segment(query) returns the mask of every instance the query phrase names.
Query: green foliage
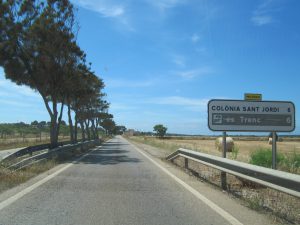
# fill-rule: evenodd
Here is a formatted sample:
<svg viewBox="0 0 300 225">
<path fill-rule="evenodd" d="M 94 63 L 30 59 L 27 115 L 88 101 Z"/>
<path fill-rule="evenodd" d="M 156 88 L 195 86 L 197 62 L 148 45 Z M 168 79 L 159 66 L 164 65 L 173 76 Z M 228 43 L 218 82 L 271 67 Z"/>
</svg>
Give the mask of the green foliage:
<svg viewBox="0 0 300 225">
<path fill-rule="evenodd" d="M 124 132 L 128 129 L 124 126 L 120 125 L 119 126 L 115 126 L 114 133 L 117 134 L 121 135 L 125 133 Z"/>
<path fill-rule="evenodd" d="M 30 124 L 26 124 L 22 122 L 20 123 L 6 123 L 0 124 L 0 138 L 4 138 L 8 136 L 12 136 L 16 137 L 18 136 L 35 135 L 39 135 L 42 133 L 47 133 L 51 132 L 49 127 L 45 121 L 39 122 L 35 121 Z M 67 125 L 66 124 L 60 126 L 60 134 L 67 135 L 69 135 L 69 129 Z M 40 126 L 40 124 L 44 124 L 44 126 Z"/>
<path fill-rule="evenodd" d="M 100 124 L 105 130 L 107 135 L 108 134 L 113 134 L 113 133 L 115 130 L 116 125 L 114 121 L 111 119 L 104 119 Z"/>
<path fill-rule="evenodd" d="M 261 148 L 251 154 L 250 159 L 250 164 L 257 165 L 257 166 L 261 166 L 269 168 L 273 167 L 272 166 L 272 151 L 271 149 L 267 149 Z M 280 164 L 284 159 L 284 155 L 280 153 L 277 153 L 277 163 Z"/>
<path fill-rule="evenodd" d="M 239 152 L 239 148 L 235 145 L 234 146 L 231 153 L 231 157 L 232 159 L 236 160 Z"/>
<path fill-rule="evenodd" d="M 156 124 L 158 125 L 155 125 L 153 129 L 157 136 L 161 138 L 163 138 L 165 136 L 167 129 L 167 127 L 165 127 L 161 124 Z"/>
<path fill-rule="evenodd" d="M 298 153 L 294 150 L 295 151 L 291 154 L 289 154 L 284 158 L 283 165 L 288 172 L 297 173 L 298 169 L 299 171 L 300 165 L 300 154 Z"/>
</svg>

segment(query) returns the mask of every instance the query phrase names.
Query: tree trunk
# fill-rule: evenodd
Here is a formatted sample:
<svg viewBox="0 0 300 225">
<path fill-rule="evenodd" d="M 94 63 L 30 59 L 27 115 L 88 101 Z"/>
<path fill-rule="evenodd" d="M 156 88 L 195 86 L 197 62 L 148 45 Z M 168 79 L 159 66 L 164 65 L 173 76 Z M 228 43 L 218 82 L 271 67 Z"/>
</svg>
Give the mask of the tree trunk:
<svg viewBox="0 0 300 225">
<path fill-rule="evenodd" d="M 75 114 L 75 118 L 74 127 L 75 125 L 74 130 L 74 142 L 77 143 L 78 139 L 78 121 L 76 113 Z"/>
<path fill-rule="evenodd" d="M 49 102 L 45 96 L 40 92 L 42 96 L 46 107 L 51 119 L 50 134 L 50 148 L 54 148 L 58 146 L 58 141 L 59 129 L 62 117 L 63 111 L 64 103 L 62 100 L 60 112 L 58 115 L 57 106 L 57 101 L 54 99 L 52 99 L 52 111 L 49 105 Z"/>
<path fill-rule="evenodd" d="M 50 135 L 50 148 L 54 148 L 58 146 L 58 135 L 57 130 L 58 132 L 57 127 L 57 115 L 52 115 L 51 118 Z"/>
<path fill-rule="evenodd" d="M 86 127 L 87 137 L 88 135 L 88 140 L 91 140 L 91 136 L 89 126 L 89 120 L 85 120 L 84 122 Z"/>
<path fill-rule="evenodd" d="M 93 118 L 91 121 L 92 127 L 93 138 L 95 141 L 96 137 L 96 131 L 95 122 Z"/>
<path fill-rule="evenodd" d="M 99 139 L 98 126 L 98 119 L 96 119 L 95 132 L 96 130 L 96 139 Z"/>
<path fill-rule="evenodd" d="M 69 103 L 68 105 L 68 119 L 69 123 L 70 135 L 70 139 L 71 143 L 75 143 L 74 132 L 73 124 L 71 114 L 71 107 Z"/>
<path fill-rule="evenodd" d="M 60 126 L 62 119 L 64 104 L 62 101 L 61 105 L 60 114 L 58 118 L 57 125 L 57 135 L 59 135 Z"/>
<path fill-rule="evenodd" d="M 80 124 L 82 132 L 82 141 L 85 141 L 86 140 L 85 131 L 84 124 L 82 120 L 80 120 Z"/>
</svg>

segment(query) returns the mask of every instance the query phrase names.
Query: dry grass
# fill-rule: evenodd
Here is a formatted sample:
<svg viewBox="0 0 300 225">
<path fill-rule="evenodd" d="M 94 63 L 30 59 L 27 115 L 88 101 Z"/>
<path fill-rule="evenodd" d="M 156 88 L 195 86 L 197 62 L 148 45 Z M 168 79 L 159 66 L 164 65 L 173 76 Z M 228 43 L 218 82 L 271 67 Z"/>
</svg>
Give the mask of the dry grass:
<svg viewBox="0 0 300 225">
<path fill-rule="evenodd" d="M 14 138 L 4 139 L 0 139 L 0 151 L 2 150 L 6 150 L 11 149 L 25 147 L 37 145 L 46 144 L 50 142 L 50 141 L 49 137 L 44 137 L 40 140 L 39 138 L 24 138 L 26 139 L 20 138 Z M 70 138 L 66 136 L 62 137 L 63 136 L 59 137 L 59 141 L 68 141 Z"/>
<path fill-rule="evenodd" d="M 48 160 L 33 165 L 27 168 L 21 169 L 23 170 L 14 171 L 4 168 L 0 168 L 0 181 L 1 179 L 0 186 L 0 193 L 18 185 L 25 182 L 31 178 L 56 166 L 59 163 L 55 160 Z"/>
<path fill-rule="evenodd" d="M 205 140 L 194 138 L 184 139 L 180 138 L 164 139 L 160 139 L 152 137 L 133 136 L 129 138 L 134 141 L 151 145 L 155 147 L 162 148 L 170 150 L 170 153 L 180 148 L 185 148 L 205 153 L 218 156 L 222 156 L 222 153 L 216 149 L 215 143 L 215 139 Z M 238 152 L 236 159 L 232 153 L 228 153 L 228 158 L 235 159 L 242 162 L 249 162 L 250 157 L 251 153 L 252 153 L 258 149 L 264 148 L 271 148 L 271 145 L 268 144 L 267 140 L 263 141 L 247 141 L 247 139 L 243 139 L 245 140 L 240 140 L 234 141 L 236 148 L 237 146 Z M 295 152 L 300 154 L 300 141 L 284 141 L 277 143 L 277 148 L 279 153 L 283 153 L 285 155 L 291 154 Z"/>
</svg>

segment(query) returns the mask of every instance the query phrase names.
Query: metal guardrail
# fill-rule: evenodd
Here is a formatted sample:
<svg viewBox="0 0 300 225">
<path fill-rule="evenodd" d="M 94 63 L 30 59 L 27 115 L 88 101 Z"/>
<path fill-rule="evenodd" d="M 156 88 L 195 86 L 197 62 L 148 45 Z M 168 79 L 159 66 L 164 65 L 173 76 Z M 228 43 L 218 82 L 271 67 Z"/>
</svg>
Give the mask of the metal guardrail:
<svg viewBox="0 0 300 225">
<path fill-rule="evenodd" d="M 50 143 L 46 143 L 48 144 L 44 144 L 32 146 L 26 147 L 15 152 L 6 156 L 2 159 L 2 163 L 3 162 L 9 161 L 15 158 L 17 158 L 28 154 L 32 155 L 35 152 L 42 151 L 40 150 L 50 149 Z M 58 147 L 70 144 L 72 143 L 69 141 L 64 141 L 62 142 L 58 142 Z"/>
<path fill-rule="evenodd" d="M 195 161 L 233 175 L 265 186 L 300 198 L 300 175 L 293 174 L 285 172 L 262 167 L 249 164 L 215 156 L 181 148 L 165 158 L 171 161 L 180 156 L 185 158 L 185 167 L 188 168 L 188 159 Z"/>
<path fill-rule="evenodd" d="M 33 164 L 39 162 L 43 160 L 48 159 L 63 153 L 74 150 L 78 148 L 82 149 L 83 148 L 89 148 L 101 143 L 101 140 L 92 140 L 94 141 L 79 142 L 81 143 L 74 144 L 70 144 L 51 149 L 46 152 L 44 152 L 28 158 L 26 158 L 18 162 L 8 166 L 7 168 L 13 170 L 18 170 L 24 168 Z"/>
</svg>

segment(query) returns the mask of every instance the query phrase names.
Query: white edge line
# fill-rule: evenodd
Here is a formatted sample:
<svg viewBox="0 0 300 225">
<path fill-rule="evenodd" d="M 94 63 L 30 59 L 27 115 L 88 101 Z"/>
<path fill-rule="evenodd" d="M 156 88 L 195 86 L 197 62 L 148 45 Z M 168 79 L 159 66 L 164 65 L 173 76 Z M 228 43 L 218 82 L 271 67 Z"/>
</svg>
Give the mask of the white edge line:
<svg viewBox="0 0 300 225">
<path fill-rule="evenodd" d="M 221 216 L 231 224 L 234 225 L 243 225 L 243 224 L 230 214 L 207 198 L 201 194 L 196 190 L 176 176 L 163 167 L 138 148 L 131 143 L 126 140 L 129 143 L 133 146 L 135 150 L 136 150 L 145 157 L 158 167 L 168 175 L 190 192 L 200 200 L 204 203 Z"/>
<path fill-rule="evenodd" d="M 0 203 L 0 211 L 2 210 L 13 203 L 32 191 L 42 185 L 56 176 L 70 167 L 76 163 L 77 163 L 86 157 L 93 151 L 96 149 L 93 149 L 93 150 L 85 154 L 78 159 L 73 161 L 74 162 L 68 163 L 68 164 L 57 171 L 49 175 L 41 180 L 26 188 L 14 195 L 5 200 Z M 94 148 L 100 149 L 102 146 L 96 146 Z"/>
</svg>

